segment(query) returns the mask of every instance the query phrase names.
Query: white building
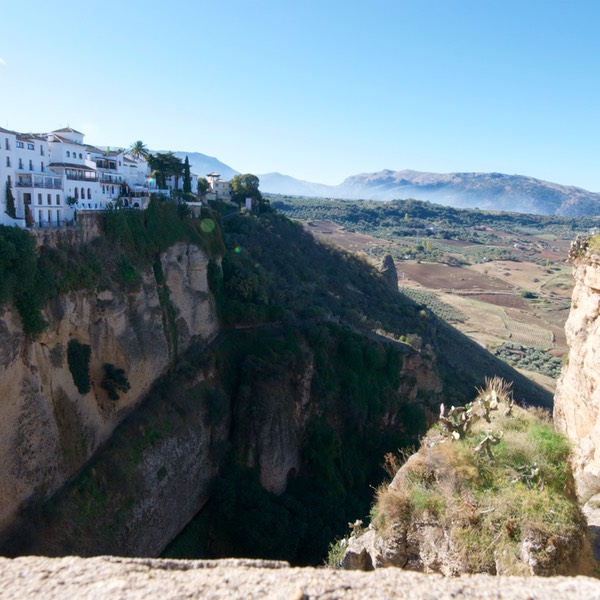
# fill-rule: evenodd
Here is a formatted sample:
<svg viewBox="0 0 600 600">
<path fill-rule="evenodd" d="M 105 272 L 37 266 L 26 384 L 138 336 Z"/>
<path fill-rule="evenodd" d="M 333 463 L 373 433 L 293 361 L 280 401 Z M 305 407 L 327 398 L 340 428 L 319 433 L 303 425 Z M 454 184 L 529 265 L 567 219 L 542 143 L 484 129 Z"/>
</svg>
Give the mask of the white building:
<svg viewBox="0 0 600 600">
<path fill-rule="evenodd" d="M 213 172 L 206 175 L 206 179 L 208 180 L 210 188 L 205 197 L 209 200 L 214 200 L 231 201 L 231 185 L 229 181 L 221 180 L 220 178 L 220 174 Z"/>
<path fill-rule="evenodd" d="M 51 160 L 48 141 L 43 134 L 26 134 L 0 129 L 2 153 L 0 157 L 0 177 L 2 214 L 0 218 L 0 224 L 15 225 L 35 224 L 39 226 L 61 225 L 65 221 L 73 218 L 72 209 L 65 203 L 64 178 L 50 167 Z M 15 211 L 15 219 L 7 213 L 7 183 L 14 199 Z"/>
<path fill-rule="evenodd" d="M 24 134 L 0 128 L 0 224 L 9 225 L 46 227 L 74 223 L 77 211 L 104 210 L 112 206 L 122 206 L 142 209 L 147 207 L 152 192 L 168 194 L 175 188 L 175 178 L 169 178 L 169 190 L 159 190 L 151 175 L 148 163 L 144 158 L 131 156 L 123 149 L 103 149 L 84 143 L 84 134 L 70 127 L 66 127 L 43 134 Z M 211 190 L 216 198 L 227 200 L 230 196 L 229 183 L 220 180 L 218 174 L 212 174 Z M 7 188 L 12 192 L 15 208 L 15 217 L 7 213 Z M 192 191 L 196 191 L 198 177 L 192 174 Z M 177 188 L 182 189 L 183 177 L 178 177 Z"/>
<path fill-rule="evenodd" d="M 90 165 L 87 156 L 87 148 L 83 142 L 84 134 L 68 127 L 53 131 L 47 135 L 51 161 L 50 166 L 52 170 L 62 175 L 64 181 L 66 201 L 75 210 L 104 208 L 99 205 L 100 201 L 100 189 L 98 175 L 96 168 Z"/>
</svg>

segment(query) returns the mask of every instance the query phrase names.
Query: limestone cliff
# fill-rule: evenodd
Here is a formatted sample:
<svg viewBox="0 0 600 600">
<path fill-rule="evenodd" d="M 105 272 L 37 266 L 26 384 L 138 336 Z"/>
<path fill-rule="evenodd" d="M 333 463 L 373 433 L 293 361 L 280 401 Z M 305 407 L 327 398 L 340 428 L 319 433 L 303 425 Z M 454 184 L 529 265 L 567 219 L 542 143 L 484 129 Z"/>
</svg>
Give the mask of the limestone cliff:
<svg viewBox="0 0 600 600">
<path fill-rule="evenodd" d="M 569 352 L 568 359 L 557 385 L 554 409 L 555 426 L 572 440 L 574 448 L 573 463 L 579 497 L 585 503 L 595 495 L 600 494 L 600 275 L 600 255 L 586 249 L 586 245 L 571 253 L 575 283 L 572 298 L 571 310 L 565 327 Z"/>
<path fill-rule="evenodd" d="M 0 531 L 11 522 L 23 504 L 34 504 L 48 497 L 65 483 L 110 436 L 117 425 L 146 395 L 154 380 L 168 369 L 175 355 L 186 349 L 193 338 L 212 339 L 219 329 L 207 283 L 207 257 L 197 246 L 179 243 L 169 248 L 160 258 L 164 281 L 159 281 L 151 268 L 142 273 L 142 283 L 138 290 L 131 292 L 119 291 L 118 286 L 95 293 L 81 291 L 57 297 L 43 313 L 49 327 L 37 340 L 31 341 L 23 334 L 19 319 L 12 310 L 4 310 L 0 318 L 0 469 Z M 68 343 L 72 340 L 91 347 L 89 369 L 92 390 L 82 395 L 75 385 L 66 358 Z M 116 400 L 111 400 L 101 385 L 105 362 L 123 369 L 131 387 Z"/>
</svg>

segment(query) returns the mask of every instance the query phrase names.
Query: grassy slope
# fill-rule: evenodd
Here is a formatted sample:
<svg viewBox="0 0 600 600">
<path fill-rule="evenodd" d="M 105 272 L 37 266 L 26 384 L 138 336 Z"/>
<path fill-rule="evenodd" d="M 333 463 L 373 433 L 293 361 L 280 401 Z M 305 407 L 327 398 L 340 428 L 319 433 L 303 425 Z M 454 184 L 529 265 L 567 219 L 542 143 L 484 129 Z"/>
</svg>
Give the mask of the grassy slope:
<svg viewBox="0 0 600 600">
<path fill-rule="evenodd" d="M 450 433 L 458 430 L 448 423 L 448 428 L 439 423 L 429 431 L 420 450 L 408 460 L 390 485 L 379 488 L 373 513 L 375 526 L 383 537 L 396 535 L 406 527 L 418 529 L 420 523 L 433 519 L 446 528 L 466 572 L 496 573 L 499 568 L 504 575 L 530 575 L 531 564 L 539 575 L 577 574 L 589 569 L 593 561 L 590 554 L 584 555 L 585 521 L 577 504 L 569 459 L 570 445 L 564 436 L 554 431 L 548 416 L 533 409 L 526 410 L 515 406 L 508 412 L 509 397 L 497 383 L 480 394 L 473 404 L 474 414 L 487 414 L 488 423 L 481 417 L 455 440 Z M 533 558 L 529 565 L 523 560 L 522 543 L 528 545 Z M 499 407 L 489 409 L 492 392 L 499 401 Z M 491 434 L 492 443 L 487 448 L 480 443 Z M 580 563 L 584 557 L 588 565 Z"/>
</svg>

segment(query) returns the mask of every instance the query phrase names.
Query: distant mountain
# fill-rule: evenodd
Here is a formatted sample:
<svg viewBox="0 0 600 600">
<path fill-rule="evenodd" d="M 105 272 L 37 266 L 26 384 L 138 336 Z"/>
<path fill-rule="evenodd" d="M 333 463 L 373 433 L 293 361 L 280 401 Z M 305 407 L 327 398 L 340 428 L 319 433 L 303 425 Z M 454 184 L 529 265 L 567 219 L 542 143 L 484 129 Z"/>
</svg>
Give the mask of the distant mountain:
<svg viewBox="0 0 600 600">
<path fill-rule="evenodd" d="M 283 195 L 345 199 L 387 200 L 412 198 L 459 208 L 475 208 L 536 214 L 550 214 L 576 216 L 587 216 L 600 215 L 600 195 L 577 187 L 561 185 L 526 176 L 497 173 L 450 173 L 442 174 L 409 170 L 395 171 L 386 169 L 378 172 L 358 174 L 347 178 L 341 184 L 333 186 L 300 180 L 277 172 L 259 175 L 261 192 Z M 240 172 L 212 157 L 196 152 L 177 151 L 173 153 L 183 160 L 188 155 L 192 172 L 200 176 L 213 172 L 219 173 L 222 179 L 228 180 Z"/>
<path fill-rule="evenodd" d="M 362 199 L 385 200 L 412 198 L 460 208 L 476 208 L 539 214 L 553 214 L 577 216 L 590 215 L 600 215 L 600 194 L 587 191 L 577 187 L 560 185 L 525 176 L 496 173 L 456 173 L 440 174 L 405 170 L 401 171 L 383 170 L 378 172 L 360 174 L 349 177 L 338 186 L 324 186 L 297 180 L 284 176 L 261 178 L 261 190 L 266 192 L 293 195 L 312 195 L 345 199 Z"/>
<path fill-rule="evenodd" d="M 274 172 L 261 175 L 258 176 L 260 180 L 260 188 L 262 192 L 274 193 L 287 195 L 316 197 L 330 197 L 334 194 L 338 186 L 332 186 L 299 180 L 289 176 Z"/>
<path fill-rule="evenodd" d="M 201 177 L 205 177 L 209 173 L 215 172 L 221 175 L 222 179 L 226 180 L 230 179 L 239 172 L 233 169 L 220 161 L 216 158 L 212 157 L 196 152 L 191 152 L 177 151 L 172 153 L 183 160 L 188 156 L 191 168 L 191 172 Z"/>
</svg>

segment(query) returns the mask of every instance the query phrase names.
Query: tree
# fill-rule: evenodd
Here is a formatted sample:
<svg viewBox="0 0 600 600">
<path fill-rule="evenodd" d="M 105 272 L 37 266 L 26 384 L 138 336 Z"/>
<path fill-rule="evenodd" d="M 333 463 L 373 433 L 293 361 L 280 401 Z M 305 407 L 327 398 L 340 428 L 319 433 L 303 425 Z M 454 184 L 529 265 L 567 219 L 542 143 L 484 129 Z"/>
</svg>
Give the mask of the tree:
<svg viewBox="0 0 600 600">
<path fill-rule="evenodd" d="M 183 169 L 183 186 L 182 191 L 186 194 L 191 194 L 192 190 L 191 183 L 191 177 L 189 159 L 187 155 L 186 156 Z"/>
<path fill-rule="evenodd" d="M 167 177 L 175 176 L 175 189 L 177 189 L 178 183 L 178 179 L 183 173 L 183 162 L 171 152 L 163 153 L 149 154 L 147 159 L 153 176 L 156 179 L 157 185 L 161 190 L 167 188 L 166 181 Z"/>
<path fill-rule="evenodd" d="M 138 140 L 131 144 L 128 150 L 128 153 L 135 158 L 139 159 L 140 158 L 147 160 L 150 154 L 145 144 L 140 140 Z"/>
<path fill-rule="evenodd" d="M 241 207 L 244 203 L 246 198 L 251 198 L 252 200 L 253 207 L 260 206 L 263 200 L 262 195 L 259 190 L 259 178 L 252 174 L 241 174 L 239 175 L 235 175 L 231 181 L 231 197 L 232 201 L 238 203 Z"/>
<path fill-rule="evenodd" d="M 197 181 L 197 194 L 202 198 L 205 196 L 210 187 L 209 183 L 207 179 L 203 177 L 199 177 Z"/>
<path fill-rule="evenodd" d="M 8 180 L 6 183 L 6 212 L 11 218 L 16 218 L 16 210 L 14 198 Z"/>
</svg>

